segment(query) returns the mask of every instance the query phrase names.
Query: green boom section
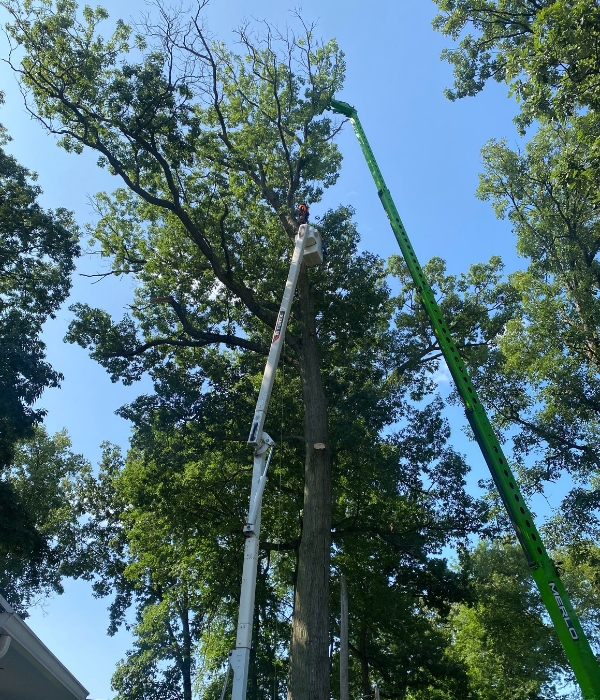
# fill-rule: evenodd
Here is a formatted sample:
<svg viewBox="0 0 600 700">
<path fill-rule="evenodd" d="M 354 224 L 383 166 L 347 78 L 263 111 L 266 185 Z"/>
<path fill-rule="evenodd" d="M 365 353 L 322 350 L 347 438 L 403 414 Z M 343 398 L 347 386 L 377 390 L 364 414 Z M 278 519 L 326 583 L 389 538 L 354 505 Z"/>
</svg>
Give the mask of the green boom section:
<svg viewBox="0 0 600 700">
<path fill-rule="evenodd" d="M 344 102 L 332 99 L 331 106 L 333 111 L 342 114 L 350 119 L 377 187 L 378 193 L 425 309 L 428 315 L 445 360 L 464 404 L 466 415 L 530 566 L 532 574 L 586 700 L 600 700 L 600 668 L 553 563 L 546 551 L 497 438 L 448 329 L 429 283 L 426 279 L 358 118 L 355 108 Z"/>
</svg>

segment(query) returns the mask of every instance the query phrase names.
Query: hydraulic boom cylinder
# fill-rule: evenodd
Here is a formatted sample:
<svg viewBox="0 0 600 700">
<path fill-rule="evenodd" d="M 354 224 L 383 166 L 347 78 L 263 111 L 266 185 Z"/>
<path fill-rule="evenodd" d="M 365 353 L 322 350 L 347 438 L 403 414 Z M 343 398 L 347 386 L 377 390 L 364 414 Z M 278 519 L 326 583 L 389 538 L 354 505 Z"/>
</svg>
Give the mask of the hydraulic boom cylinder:
<svg viewBox="0 0 600 700">
<path fill-rule="evenodd" d="M 451 336 L 431 288 L 424 274 L 376 161 L 354 107 L 344 102 L 332 99 L 331 110 L 349 117 L 377 188 L 378 194 L 431 324 L 444 358 L 463 402 L 466 415 L 527 559 L 534 579 L 586 700 L 600 700 L 600 668 L 553 563 L 545 549 L 530 512 L 521 494 L 516 481 L 485 411 L 479 400 L 464 363 Z"/>
</svg>

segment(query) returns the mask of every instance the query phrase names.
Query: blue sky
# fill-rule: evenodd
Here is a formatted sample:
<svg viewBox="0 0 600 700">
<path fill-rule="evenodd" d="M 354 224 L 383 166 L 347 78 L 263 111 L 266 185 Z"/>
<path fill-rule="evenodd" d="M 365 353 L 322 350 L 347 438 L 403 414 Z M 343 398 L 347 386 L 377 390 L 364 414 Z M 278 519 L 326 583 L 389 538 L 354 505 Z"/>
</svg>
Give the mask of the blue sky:
<svg viewBox="0 0 600 700">
<path fill-rule="evenodd" d="M 450 67 L 438 58 L 447 41 L 430 28 L 436 5 L 426 0 L 381 0 L 373 2 L 304 0 L 301 14 L 308 20 L 318 20 L 318 34 L 324 38 L 336 37 L 347 58 L 347 81 L 338 97 L 355 105 L 421 263 L 436 255 L 447 260 L 450 271 L 457 273 L 498 253 L 504 258 L 508 272 L 523 264 L 515 257 L 513 236 L 508 223 L 496 220 L 490 205 L 475 199 L 481 147 L 490 137 L 507 137 L 511 144 L 519 142 L 512 120 L 517 108 L 502 86 L 488 86 L 478 98 L 451 104 L 442 93 L 452 82 Z M 45 332 L 49 361 L 66 376 L 61 389 L 46 392 L 40 403 L 49 410 L 45 425 L 51 433 L 66 426 L 75 449 L 96 464 L 104 439 L 127 448 L 129 425 L 113 412 L 149 387 L 142 382 L 130 388 L 111 383 L 106 373 L 79 348 L 62 343 L 70 315 L 66 304 L 56 320 L 48 323 Z M 65 593 L 33 611 L 28 624 L 90 691 L 90 698 L 111 698 L 110 679 L 116 662 L 123 656 L 131 639 L 126 631 L 106 638 L 108 600 L 94 600 L 86 582 L 66 582 Z M 22 99 L 11 71 L 3 63 L 0 67 L 0 85 L 7 102 L 0 110 L 0 119 L 14 139 L 7 147 L 23 165 L 39 173 L 43 206 L 72 208 L 80 225 L 94 219 L 87 199 L 97 191 L 114 189 L 120 183 L 96 167 L 94 154 L 66 155 L 24 110 Z M 311 207 L 313 217 L 340 203 L 355 207 L 362 247 L 385 257 L 398 250 L 352 129 L 348 126 L 338 140 L 345 159 L 338 184 L 326 193 L 323 205 Z M 293 19 L 282 0 L 214 0 L 205 13 L 208 25 L 216 36 L 232 44 L 235 38 L 231 31 L 245 18 L 265 19 L 282 27 Z M 111 279 L 96 284 L 77 274 L 70 302 L 79 301 L 103 307 L 120 317 L 131 295 L 132 281 Z M 488 476 L 482 459 L 459 431 L 465 419 L 457 412 L 451 416 L 457 447 L 473 455 L 474 480 Z M 150 9 L 143 1 L 131 0 L 126 5 L 113 1 L 101 3 L 110 11 L 111 21 L 120 17 L 126 20 Z M 103 269 L 98 258 L 83 258 L 78 273 L 93 273 Z M 7 54 L 6 42 L 2 38 L 1 57 Z"/>
</svg>

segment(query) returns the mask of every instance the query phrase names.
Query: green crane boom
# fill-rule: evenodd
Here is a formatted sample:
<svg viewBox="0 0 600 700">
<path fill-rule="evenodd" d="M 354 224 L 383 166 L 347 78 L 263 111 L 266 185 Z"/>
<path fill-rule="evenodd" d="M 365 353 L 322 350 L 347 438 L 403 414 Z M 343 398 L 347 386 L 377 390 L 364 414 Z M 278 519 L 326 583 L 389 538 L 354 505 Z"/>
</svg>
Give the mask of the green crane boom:
<svg viewBox="0 0 600 700">
<path fill-rule="evenodd" d="M 332 99 L 330 108 L 350 119 L 376 185 L 381 201 L 430 321 L 447 365 L 464 404 L 466 415 L 522 547 L 543 600 L 586 700 L 600 700 L 600 668 L 553 563 L 546 551 L 499 442 L 462 361 L 434 295 L 420 265 L 361 125 L 355 108 L 344 102 Z"/>
</svg>

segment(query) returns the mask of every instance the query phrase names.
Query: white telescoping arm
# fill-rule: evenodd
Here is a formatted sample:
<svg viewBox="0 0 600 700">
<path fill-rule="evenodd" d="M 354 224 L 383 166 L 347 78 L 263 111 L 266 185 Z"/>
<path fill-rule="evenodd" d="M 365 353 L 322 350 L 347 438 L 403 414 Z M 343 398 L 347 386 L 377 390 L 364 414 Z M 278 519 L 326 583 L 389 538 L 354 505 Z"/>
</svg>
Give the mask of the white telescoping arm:
<svg viewBox="0 0 600 700">
<path fill-rule="evenodd" d="M 236 649 L 230 653 L 229 662 L 234 675 L 233 682 L 232 700 L 246 700 L 246 694 L 251 644 L 259 544 L 261 502 L 266 480 L 266 475 L 274 444 L 273 440 L 263 431 L 264 424 L 282 348 L 291 307 L 307 245 L 312 249 L 318 243 L 320 256 L 320 236 L 310 224 L 303 224 L 299 228 L 283 297 L 278 315 L 249 437 L 247 442 L 254 447 L 254 464 L 249 509 L 247 522 L 244 526 L 245 550 L 236 643 Z M 310 265 L 312 260 L 306 260 Z"/>
<path fill-rule="evenodd" d="M 289 272 L 275 327 L 270 350 L 265 368 L 251 429 L 247 443 L 254 446 L 259 444 L 274 383 L 276 370 L 278 365 L 290 311 L 298 279 L 309 232 L 314 236 L 314 229 L 308 224 L 303 224 L 299 228 L 295 241 L 295 245 Z"/>
</svg>

